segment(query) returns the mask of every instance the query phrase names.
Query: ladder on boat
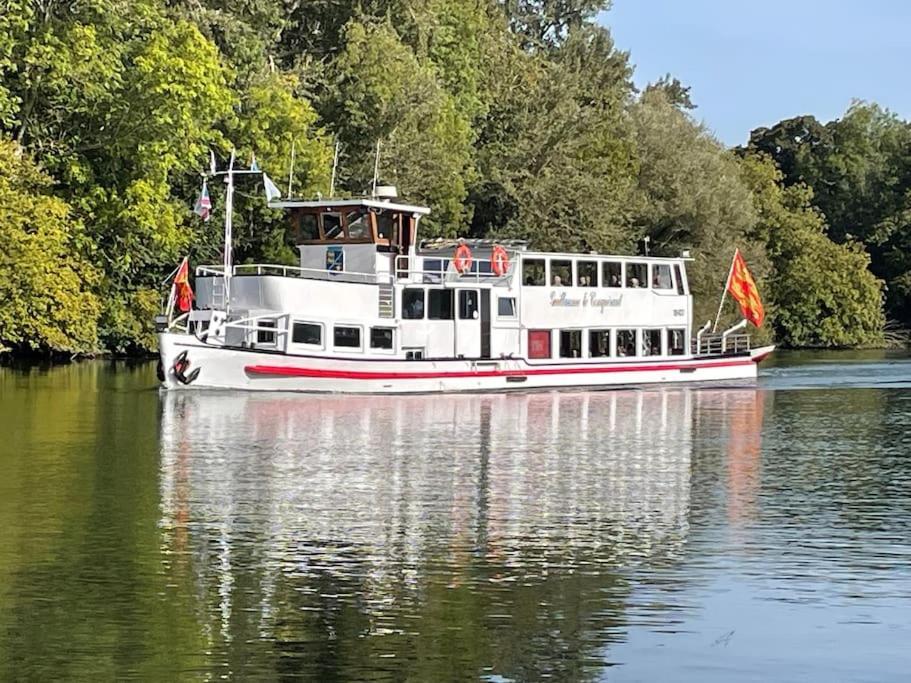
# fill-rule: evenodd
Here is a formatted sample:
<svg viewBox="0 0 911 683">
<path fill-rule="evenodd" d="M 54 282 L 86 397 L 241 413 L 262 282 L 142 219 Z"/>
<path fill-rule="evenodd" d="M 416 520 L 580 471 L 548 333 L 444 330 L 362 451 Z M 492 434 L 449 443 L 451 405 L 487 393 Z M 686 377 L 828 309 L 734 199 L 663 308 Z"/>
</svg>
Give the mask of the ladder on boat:
<svg viewBox="0 0 911 683">
<path fill-rule="evenodd" d="M 220 310 L 225 310 L 226 298 L 226 291 L 224 278 L 213 278 L 212 295 L 212 302 L 211 307 Z"/>
</svg>

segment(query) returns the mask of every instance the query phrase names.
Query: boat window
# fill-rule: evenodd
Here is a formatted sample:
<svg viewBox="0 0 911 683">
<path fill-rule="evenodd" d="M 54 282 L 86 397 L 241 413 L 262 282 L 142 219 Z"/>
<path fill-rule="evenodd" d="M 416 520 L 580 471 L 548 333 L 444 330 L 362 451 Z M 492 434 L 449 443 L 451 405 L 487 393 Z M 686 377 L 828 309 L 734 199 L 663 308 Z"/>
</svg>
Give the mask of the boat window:
<svg viewBox="0 0 911 683">
<path fill-rule="evenodd" d="M 376 214 L 376 227 L 378 240 L 391 241 L 394 236 L 394 232 L 396 221 L 396 215 L 388 212 L 384 211 Z"/>
<path fill-rule="evenodd" d="M 274 344 L 276 340 L 276 335 L 275 331 L 276 325 L 276 320 L 260 320 L 255 323 L 258 328 L 271 328 L 269 329 L 257 329 L 257 344 Z"/>
<path fill-rule="evenodd" d="M 383 327 L 372 327 L 370 331 L 370 347 L 373 349 L 387 349 L 391 350 L 393 347 L 393 328 Z"/>
<path fill-rule="evenodd" d="M 424 303 L 425 291 L 423 288 L 405 288 L 402 293 L 402 303 L 401 310 L 403 319 L 423 319 L 425 307 Z"/>
<path fill-rule="evenodd" d="M 407 360 L 419 360 L 423 359 L 424 352 L 424 348 L 423 347 L 419 348 L 415 348 L 403 349 L 405 352 L 405 356 Z"/>
<path fill-rule="evenodd" d="M 656 329 L 648 329 L 642 331 L 642 351 L 641 355 L 646 356 L 651 356 L 662 355 L 662 330 Z"/>
<path fill-rule="evenodd" d="M 664 290 L 669 289 L 673 289 L 673 284 L 671 274 L 671 269 L 669 264 L 653 264 L 652 269 L 652 287 L 655 289 L 660 289 Z"/>
<path fill-rule="evenodd" d="M 560 333 L 560 347 L 559 351 L 560 357 L 569 358 L 576 358 L 581 357 L 582 335 L 582 330 L 562 330 Z"/>
<path fill-rule="evenodd" d="M 296 243 L 307 241 L 319 241 L 321 238 L 319 231 L 318 218 L 316 214 L 308 213 L 298 213 L 295 222 L 293 240 Z"/>
<path fill-rule="evenodd" d="M 322 325 L 312 323 L 294 322 L 292 332 L 292 339 L 293 343 L 297 344 L 322 345 Z"/>
<path fill-rule="evenodd" d="M 674 264 L 674 270 L 676 281 L 677 293 L 681 295 L 685 294 L 685 289 L 683 280 L 682 275 L 682 270 L 679 264 Z"/>
<path fill-rule="evenodd" d="M 636 330 L 618 330 L 616 334 L 616 351 L 618 356 L 636 356 Z"/>
<path fill-rule="evenodd" d="M 593 261 L 579 261 L 577 264 L 577 280 L 576 285 L 580 287 L 597 287 L 597 263 Z"/>
<path fill-rule="evenodd" d="M 648 282 L 647 278 L 648 272 L 648 267 L 646 263 L 626 263 L 626 287 L 631 288 L 644 288 L 648 287 Z"/>
<path fill-rule="evenodd" d="M 590 330 L 589 335 L 589 357 L 603 357 L 610 356 L 610 340 L 611 330 Z"/>
<path fill-rule="evenodd" d="M 360 327 L 334 326 L 334 346 L 345 348 L 360 348 L 361 344 L 361 332 Z"/>
<path fill-rule="evenodd" d="M 545 286 L 545 263 L 543 259 L 523 259 L 523 282 L 525 286 Z"/>
<path fill-rule="evenodd" d="M 478 298 L 478 292 L 475 290 L 463 290 L 459 292 L 459 318 L 463 320 L 475 319 L 479 317 Z"/>
<path fill-rule="evenodd" d="M 324 239 L 329 240 L 341 240 L 345 239 L 345 235 L 342 224 L 341 214 L 332 212 L 322 213 L 322 222 Z"/>
<path fill-rule="evenodd" d="M 452 320 L 454 317 L 453 295 L 454 291 L 450 289 L 430 289 L 428 293 L 429 294 L 428 307 L 428 318 L 432 320 Z"/>
<path fill-rule="evenodd" d="M 530 359 L 545 359 L 551 357 L 551 330 L 528 330 L 528 355 Z"/>
<path fill-rule="evenodd" d="M 685 329 L 668 329 L 668 351 L 669 355 L 683 355 L 685 352 Z"/>
<path fill-rule="evenodd" d="M 573 281 L 572 278 L 572 262 L 567 260 L 551 260 L 550 267 L 551 284 L 554 286 L 571 286 Z"/>
<path fill-rule="evenodd" d="M 623 266 L 622 262 L 614 262 L 612 261 L 603 263 L 602 274 L 602 286 L 616 288 L 622 287 L 622 274 Z"/>
<path fill-rule="evenodd" d="M 365 240 L 370 239 L 370 233 L 369 218 L 365 209 L 357 209 L 346 213 L 346 220 L 348 239 Z"/>
<path fill-rule="evenodd" d="M 515 298 L 511 297 L 498 297 L 498 317 L 505 318 L 516 318 L 516 313 Z"/>
</svg>

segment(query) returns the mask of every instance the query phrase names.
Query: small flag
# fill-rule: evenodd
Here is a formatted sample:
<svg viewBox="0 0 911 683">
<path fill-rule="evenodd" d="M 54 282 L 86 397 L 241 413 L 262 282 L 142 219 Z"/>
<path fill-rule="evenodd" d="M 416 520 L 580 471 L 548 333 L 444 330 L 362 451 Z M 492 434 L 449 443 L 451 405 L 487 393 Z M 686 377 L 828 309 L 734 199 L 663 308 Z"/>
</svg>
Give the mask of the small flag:
<svg viewBox="0 0 911 683">
<path fill-rule="evenodd" d="M 194 207 L 194 212 L 201 217 L 203 221 L 208 221 L 211 217 L 211 213 L 212 205 L 207 186 L 206 180 L 203 180 L 203 184 L 201 193 Z"/>
<path fill-rule="evenodd" d="M 757 328 L 762 325 L 764 318 L 764 310 L 757 287 L 749 271 L 743 258 L 738 249 L 735 253 L 728 285 L 728 290 L 740 306 L 743 316 Z"/>
<path fill-rule="evenodd" d="M 210 175 L 214 176 L 217 172 L 216 161 L 214 153 L 210 148 Z"/>
<path fill-rule="evenodd" d="M 189 272 L 188 257 L 185 257 L 178 269 L 173 280 L 173 295 L 176 302 L 176 307 L 182 314 L 191 311 L 194 296 L 192 289 L 189 283 Z"/>
<path fill-rule="evenodd" d="M 271 179 L 269 178 L 267 174 L 263 173 L 263 180 L 267 202 L 281 197 L 281 192 Z"/>
<path fill-rule="evenodd" d="M 261 171 L 260 170 L 256 161 L 255 153 L 252 154 L 252 159 L 250 165 L 250 171 L 255 172 Z"/>
</svg>

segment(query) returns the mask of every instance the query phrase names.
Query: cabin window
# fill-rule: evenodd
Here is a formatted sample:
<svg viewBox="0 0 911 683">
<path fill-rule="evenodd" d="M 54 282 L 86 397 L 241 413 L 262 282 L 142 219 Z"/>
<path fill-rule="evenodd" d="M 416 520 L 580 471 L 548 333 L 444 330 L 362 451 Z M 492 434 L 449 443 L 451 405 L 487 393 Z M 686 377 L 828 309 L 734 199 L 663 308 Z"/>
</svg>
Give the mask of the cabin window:
<svg viewBox="0 0 911 683">
<path fill-rule="evenodd" d="M 622 262 L 604 262 L 602 270 L 602 287 L 622 288 L 623 266 Z"/>
<path fill-rule="evenodd" d="M 516 311 L 515 298 L 511 297 L 498 297 L 498 317 L 503 318 L 516 318 Z"/>
<path fill-rule="evenodd" d="M 479 318 L 478 297 L 478 292 L 475 290 L 461 290 L 459 293 L 459 319 L 466 320 Z"/>
<path fill-rule="evenodd" d="M 662 330 L 658 329 L 647 329 L 642 331 L 642 351 L 641 355 L 646 356 L 653 356 L 662 355 Z"/>
<path fill-rule="evenodd" d="M 577 358 L 581 357 L 582 349 L 582 330 L 560 330 L 560 340 L 559 355 L 563 358 Z"/>
<path fill-rule="evenodd" d="M 528 355 L 530 359 L 546 359 L 551 357 L 551 330 L 528 330 Z"/>
<path fill-rule="evenodd" d="M 674 264 L 674 270 L 676 281 L 677 293 L 681 295 L 685 294 L 685 289 L 683 280 L 682 275 L 682 270 L 679 264 Z"/>
<path fill-rule="evenodd" d="M 304 344 L 322 346 L 322 325 L 312 323 L 294 322 L 292 330 L 292 342 L 296 344 Z"/>
<path fill-rule="evenodd" d="M 422 360 L 424 356 L 424 348 L 422 347 L 420 348 L 416 348 L 404 349 L 405 353 L 405 358 L 408 360 Z"/>
<path fill-rule="evenodd" d="M 386 212 L 382 212 L 375 215 L 376 221 L 377 239 L 389 242 L 394 238 L 396 219 L 396 215 Z"/>
<path fill-rule="evenodd" d="M 338 348 L 352 348 L 359 349 L 361 346 L 361 332 L 360 327 L 334 326 L 334 346 Z"/>
<path fill-rule="evenodd" d="M 618 330 L 616 336 L 617 356 L 636 356 L 636 330 Z"/>
<path fill-rule="evenodd" d="M 669 355 L 683 355 L 685 352 L 685 329 L 681 329 L 668 329 L 668 351 Z"/>
<path fill-rule="evenodd" d="M 571 286 L 573 281 L 572 276 L 572 262 L 565 260 L 551 260 L 550 265 L 551 284 L 554 286 Z"/>
<path fill-rule="evenodd" d="M 403 319 L 423 319 L 424 315 L 425 305 L 424 300 L 426 291 L 422 288 L 405 288 L 402 293 L 402 303 L 401 310 Z"/>
<path fill-rule="evenodd" d="M 322 222 L 324 239 L 329 240 L 341 240 L 345 239 L 345 235 L 343 227 L 341 214 L 332 212 L 322 213 Z"/>
<path fill-rule="evenodd" d="M 610 342 L 611 330 L 590 330 L 589 335 L 589 357 L 605 357 L 610 356 Z"/>
<path fill-rule="evenodd" d="M 320 235 L 317 215 L 310 213 L 299 213 L 297 216 L 296 234 L 293 239 L 297 242 L 310 241 L 318 241 L 321 239 Z"/>
<path fill-rule="evenodd" d="M 545 263 L 543 259 L 523 259 L 523 282 L 525 286 L 545 286 Z"/>
<path fill-rule="evenodd" d="M 595 287 L 598 285 L 597 278 L 597 263 L 593 261 L 577 261 L 577 286 L 582 287 Z"/>
<path fill-rule="evenodd" d="M 428 303 L 428 318 L 432 320 L 452 320 L 454 317 L 453 295 L 454 291 L 450 289 L 430 289 Z"/>
<path fill-rule="evenodd" d="M 648 275 L 648 267 L 646 263 L 628 263 L 626 266 L 626 287 L 631 288 L 648 288 L 648 283 L 647 277 Z"/>
<path fill-rule="evenodd" d="M 346 213 L 346 221 L 348 238 L 354 240 L 369 240 L 371 236 L 370 234 L 369 217 L 367 213 L 364 209 L 357 209 Z"/>
<path fill-rule="evenodd" d="M 276 334 L 275 330 L 277 325 L 275 320 L 260 320 L 255 324 L 259 329 L 257 329 L 257 344 L 275 344 L 276 338 Z M 268 329 L 261 329 L 262 328 L 270 328 Z"/>
<path fill-rule="evenodd" d="M 372 327 L 370 331 L 370 349 L 378 349 L 391 350 L 393 347 L 393 328 L 383 327 Z"/>
<path fill-rule="evenodd" d="M 652 286 L 654 289 L 667 290 L 673 289 L 673 285 L 670 265 L 666 264 L 654 264 L 652 267 Z"/>
</svg>

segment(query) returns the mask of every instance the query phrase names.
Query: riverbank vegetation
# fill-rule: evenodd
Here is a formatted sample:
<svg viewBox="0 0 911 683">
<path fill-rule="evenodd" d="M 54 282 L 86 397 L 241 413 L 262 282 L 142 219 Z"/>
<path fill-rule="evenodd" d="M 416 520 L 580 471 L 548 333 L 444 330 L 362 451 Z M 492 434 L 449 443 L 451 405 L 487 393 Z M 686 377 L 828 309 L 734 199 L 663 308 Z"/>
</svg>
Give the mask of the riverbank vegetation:
<svg viewBox="0 0 911 683">
<path fill-rule="evenodd" d="M 215 221 L 203 223 L 190 211 L 210 149 L 223 161 L 234 147 L 243 162 L 253 157 L 274 178 L 288 179 L 294 147 L 294 195 L 327 194 L 334 144 L 342 146 L 337 188 L 357 195 L 370 185 L 376 141 L 381 143 L 381 180 L 397 185 L 402 196 L 433 207 L 423 235 L 526 237 L 535 248 L 631 253 L 648 237 L 652 254 L 673 255 L 690 248 L 698 323 L 713 316 L 735 247 L 741 249 L 759 284 L 768 312 L 763 336 L 794 346 L 881 345 L 887 317 L 903 327 L 911 316 L 911 125 L 872 104 L 857 103 L 840 119 L 824 125 L 806 116 L 754 131 L 742 149 L 725 149 L 697 119 L 688 89 L 671 75 L 640 92 L 633 86 L 631 57 L 615 47 L 608 28 L 595 22 L 605 0 L 482 2 L 475 0 L 261 1 L 237 4 L 216 0 L 0 0 L 0 348 L 13 351 L 142 353 L 155 347 L 151 324 L 162 294 L 161 281 L 186 252 L 195 263 L 219 260 L 221 188 L 212 187 Z M 242 186 L 235 213 L 237 260 L 289 260 L 281 216 L 265 208 L 259 187 Z"/>
</svg>

